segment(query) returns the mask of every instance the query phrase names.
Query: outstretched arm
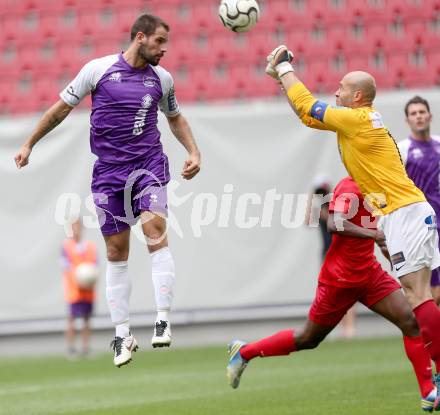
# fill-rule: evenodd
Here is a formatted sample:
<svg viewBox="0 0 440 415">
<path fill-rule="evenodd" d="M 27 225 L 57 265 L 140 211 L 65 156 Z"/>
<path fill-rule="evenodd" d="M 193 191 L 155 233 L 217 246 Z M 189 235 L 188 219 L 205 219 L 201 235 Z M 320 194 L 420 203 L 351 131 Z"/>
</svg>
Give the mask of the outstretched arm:
<svg viewBox="0 0 440 415">
<path fill-rule="evenodd" d="M 381 230 L 365 228 L 357 225 L 345 219 L 343 214 L 334 212 L 336 213 L 329 213 L 327 221 L 327 229 L 329 233 L 335 233 L 341 235 L 352 237 L 373 239 L 380 249 L 384 257 L 389 260 L 392 267 L 389 253 L 386 245 L 385 236 Z"/>
<path fill-rule="evenodd" d="M 290 106 L 295 113 L 300 119 L 305 126 L 312 128 L 322 130 L 329 130 L 333 131 L 335 130 L 326 125 L 322 122 L 314 118 L 309 115 L 301 115 L 297 110 L 294 104 L 289 98 L 287 95 L 287 100 Z M 279 82 L 282 87 L 282 90 L 284 90 L 284 86 L 282 86 L 282 82 L 280 80 Z"/>
<path fill-rule="evenodd" d="M 73 108 L 60 99 L 50 108 L 44 113 L 28 140 L 23 144 L 15 158 L 15 163 L 19 169 L 25 166 L 29 163 L 29 157 L 35 144 L 39 141 L 64 120 Z"/>
<path fill-rule="evenodd" d="M 320 101 L 308 90 L 295 73 L 292 65 L 293 55 L 283 44 L 272 51 L 267 58 L 268 62 L 266 69 L 266 73 L 280 82 L 291 106 L 303 123 L 309 127 L 334 131 L 339 131 L 349 135 L 355 134 L 355 127 L 358 122 L 357 115 L 351 108 L 341 107 L 333 107 L 324 102 Z"/>
<path fill-rule="evenodd" d="M 380 231 L 373 229 L 366 228 L 356 225 L 350 221 L 344 218 L 343 214 L 335 212 L 336 213 L 329 213 L 327 221 L 327 228 L 328 232 L 337 234 L 345 236 L 361 238 L 367 238 L 376 240 L 379 236 Z"/>
<path fill-rule="evenodd" d="M 167 118 L 170 128 L 173 134 L 188 152 L 189 155 L 185 163 L 181 174 L 184 179 L 191 179 L 200 171 L 201 161 L 201 156 L 189 125 L 185 117 L 180 113 L 175 116 Z"/>
</svg>

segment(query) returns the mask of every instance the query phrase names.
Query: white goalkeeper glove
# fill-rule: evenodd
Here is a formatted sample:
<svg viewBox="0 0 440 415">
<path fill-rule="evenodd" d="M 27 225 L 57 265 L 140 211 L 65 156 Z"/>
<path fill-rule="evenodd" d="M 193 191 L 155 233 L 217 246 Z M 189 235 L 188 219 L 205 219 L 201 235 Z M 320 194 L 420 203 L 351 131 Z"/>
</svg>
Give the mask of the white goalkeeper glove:
<svg viewBox="0 0 440 415">
<path fill-rule="evenodd" d="M 292 52 L 288 50 L 285 45 L 280 45 L 271 52 L 267 57 L 268 64 L 267 65 L 265 71 L 267 74 L 277 80 L 287 73 L 294 72 L 293 67 L 291 63 L 294 56 Z"/>
</svg>

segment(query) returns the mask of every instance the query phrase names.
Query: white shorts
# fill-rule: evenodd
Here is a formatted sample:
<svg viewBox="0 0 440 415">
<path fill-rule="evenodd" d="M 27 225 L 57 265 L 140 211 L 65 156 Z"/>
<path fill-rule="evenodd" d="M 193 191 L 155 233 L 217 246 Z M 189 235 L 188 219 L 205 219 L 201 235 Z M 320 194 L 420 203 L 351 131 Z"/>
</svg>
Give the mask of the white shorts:
<svg viewBox="0 0 440 415">
<path fill-rule="evenodd" d="M 436 216 L 434 210 L 428 202 L 419 202 L 405 206 L 379 218 L 378 224 L 378 228 L 384 232 L 386 238 L 386 242 L 396 276 L 400 278 L 405 275 L 419 270 L 426 267 L 432 270 L 440 266 L 440 258 Z"/>
</svg>

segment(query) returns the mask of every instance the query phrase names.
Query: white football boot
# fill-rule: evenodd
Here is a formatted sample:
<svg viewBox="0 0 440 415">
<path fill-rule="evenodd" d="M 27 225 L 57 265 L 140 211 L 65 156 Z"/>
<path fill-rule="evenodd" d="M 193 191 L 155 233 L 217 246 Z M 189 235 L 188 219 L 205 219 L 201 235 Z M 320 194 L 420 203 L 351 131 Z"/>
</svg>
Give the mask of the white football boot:
<svg viewBox="0 0 440 415">
<path fill-rule="evenodd" d="M 130 334 L 129 336 L 121 338 L 117 336 L 111 343 L 110 347 L 114 350 L 114 364 L 116 367 L 120 367 L 129 363 L 132 359 L 132 352 L 136 352 L 138 349 L 138 345 L 134 336 Z"/>
<path fill-rule="evenodd" d="M 236 389 L 239 386 L 242 374 L 248 365 L 248 361 L 243 358 L 240 353 L 240 349 L 246 345 L 246 343 L 240 340 L 232 340 L 228 345 L 228 351 L 229 359 L 227 367 L 227 371 L 226 375 L 232 388 Z"/>
<path fill-rule="evenodd" d="M 155 324 L 153 331 L 153 336 L 151 342 L 153 348 L 162 347 L 169 347 L 171 343 L 171 333 L 170 322 L 167 320 L 158 320 Z"/>
</svg>

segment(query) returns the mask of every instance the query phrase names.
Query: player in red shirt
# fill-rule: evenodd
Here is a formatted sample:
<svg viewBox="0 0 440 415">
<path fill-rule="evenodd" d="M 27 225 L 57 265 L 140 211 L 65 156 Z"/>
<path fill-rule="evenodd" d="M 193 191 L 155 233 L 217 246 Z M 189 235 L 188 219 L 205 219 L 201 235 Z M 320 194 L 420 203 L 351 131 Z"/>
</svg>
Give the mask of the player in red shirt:
<svg viewBox="0 0 440 415">
<path fill-rule="evenodd" d="M 429 354 L 425 349 L 415 317 L 396 280 L 384 271 L 374 255 L 374 245 L 376 241 L 383 252 L 387 256 L 383 233 L 377 230 L 374 218 L 366 207 L 360 189 L 351 177 L 346 177 L 337 184 L 329 208 L 328 228 L 333 233 L 332 241 L 319 275 L 316 296 L 310 309 L 307 322 L 303 328 L 298 330 L 285 330 L 253 343 L 248 343 L 238 340 L 232 341 L 228 347 L 230 359 L 227 368 L 227 373 L 231 386 L 236 389 L 239 385 L 240 378 L 249 361 L 254 358 L 285 355 L 302 350 L 316 348 L 340 321 L 348 310 L 358 301 L 393 323 L 402 331 L 404 344 L 406 353 L 413 366 L 422 397 L 421 404 L 423 410 L 432 412 L 436 393 L 436 389 L 432 382 L 431 363 Z"/>
</svg>

